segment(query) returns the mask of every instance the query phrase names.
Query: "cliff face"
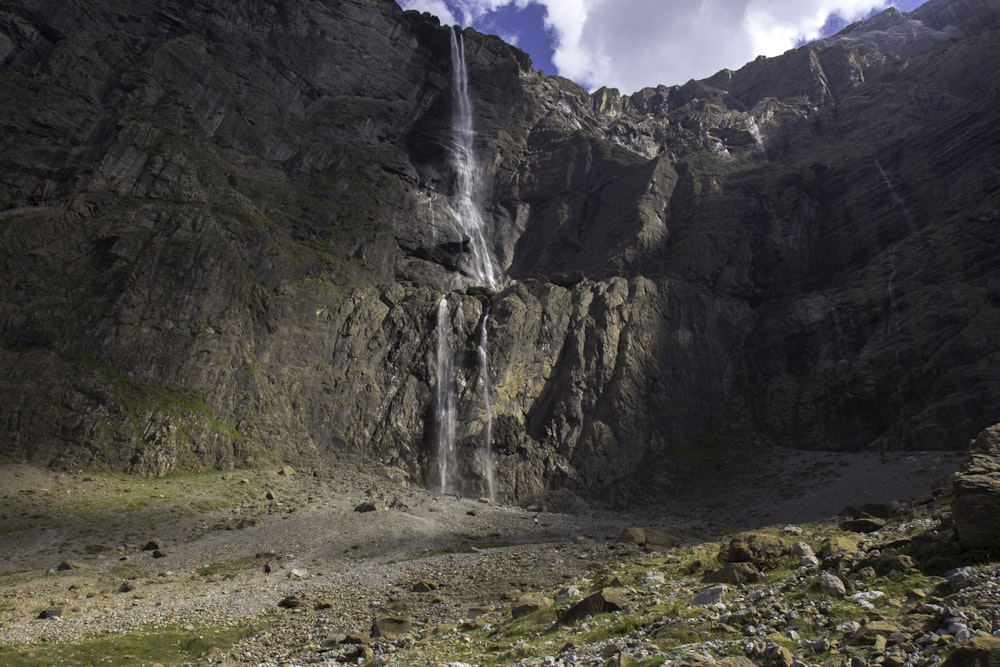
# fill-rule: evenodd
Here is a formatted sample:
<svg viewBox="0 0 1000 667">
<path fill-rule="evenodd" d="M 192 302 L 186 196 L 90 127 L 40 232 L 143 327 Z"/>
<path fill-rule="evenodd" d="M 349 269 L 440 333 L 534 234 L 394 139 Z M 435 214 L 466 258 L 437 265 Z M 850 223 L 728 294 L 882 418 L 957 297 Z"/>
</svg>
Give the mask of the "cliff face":
<svg viewBox="0 0 1000 667">
<path fill-rule="evenodd" d="M 591 95 L 570 82 L 532 71 L 526 55 L 496 38 L 464 30 L 487 244 L 504 277 L 496 291 L 475 286 L 469 276 L 470 242 L 449 211 L 456 178 L 448 158 L 453 100 L 448 28 L 383 0 L 275 3 L 161 0 L 148 9 L 113 0 L 53 3 L 40 0 L 0 9 L 4 135 L 0 167 L 0 229 L 4 288 L 0 294 L 0 438 L 5 455 L 53 465 L 111 466 L 141 473 L 299 459 L 346 449 L 400 470 L 418 484 L 434 477 L 437 304 L 449 292 L 449 326 L 458 332 L 456 439 L 468 494 L 484 491 L 483 440 L 489 434 L 500 497 L 524 502 L 558 486 L 627 500 L 673 484 L 671 472 L 695 458 L 724 458 L 767 445 L 845 450 L 956 448 L 1000 416 L 1000 136 L 997 131 L 1000 2 L 935 0 L 909 15 L 890 10 L 832 38 L 698 82 L 623 95 L 605 88 Z M 484 404 L 480 342 L 486 326 L 489 407 Z"/>
</svg>

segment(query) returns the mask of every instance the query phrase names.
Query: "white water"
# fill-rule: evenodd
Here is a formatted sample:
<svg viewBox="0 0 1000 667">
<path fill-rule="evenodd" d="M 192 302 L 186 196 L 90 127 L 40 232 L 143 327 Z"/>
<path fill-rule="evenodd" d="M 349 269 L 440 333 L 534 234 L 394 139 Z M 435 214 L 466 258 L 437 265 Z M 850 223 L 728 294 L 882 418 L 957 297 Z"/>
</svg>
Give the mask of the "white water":
<svg viewBox="0 0 1000 667">
<path fill-rule="evenodd" d="M 906 203 L 893 187 L 892 183 L 877 156 L 874 159 L 876 166 L 882 177 L 884 183 L 897 206 L 902 210 L 910 232 L 916 231 L 916 227 L 912 213 Z"/>
<path fill-rule="evenodd" d="M 456 175 L 455 190 L 451 207 L 460 228 L 469 239 L 470 263 L 469 271 L 476 284 L 496 288 L 496 275 L 484 232 L 485 224 L 476 201 L 479 179 L 479 171 L 475 157 L 472 104 L 468 91 L 468 77 L 462 36 L 451 29 L 452 81 L 453 93 L 451 161 Z"/>
</svg>

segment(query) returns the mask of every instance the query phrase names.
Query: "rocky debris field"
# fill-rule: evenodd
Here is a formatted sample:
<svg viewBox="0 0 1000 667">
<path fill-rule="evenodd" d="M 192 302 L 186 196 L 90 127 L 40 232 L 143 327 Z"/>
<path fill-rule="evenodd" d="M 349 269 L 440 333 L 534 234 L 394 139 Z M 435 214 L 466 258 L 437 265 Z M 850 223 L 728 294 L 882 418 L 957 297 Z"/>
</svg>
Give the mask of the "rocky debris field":
<svg viewBox="0 0 1000 667">
<path fill-rule="evenodd" d="M 0 504 L 3 537 L 0 555 L 0 663 L 12 665 L 510 665 L 730 665 L 922 667 L 941 663 L 994 665 L 1000 648 L 1000 566 L 986 552 L 959 548 L 950 514 L 950 485 L 931 489 L 955 461 L 910 455 L 876 465 L 862 457 L 803 455 L 771 473 L 798 480 L 781 503 L 752 484 L 733 487 L 728 507 L 718 491 L 676 502 L 668 516 L 655 508 L 630 515 L 595 512 L 574 515 L 435 495 L 403 484 L 389 471 L 370 471 L 344 462 L 326 469 L 216 472 L 147 479 L 100 473 L 56 473 L 20 465 L 3 465 Z M 755 488 L 771 502 L 766 510 L 747 508 Z M 855 507 L 828 504 L 852 488 Z M 830 509 L 825 521 L 811 517 L 826 504 Z M 268 582 L 262 574 L 266 560 L 274 567 Z M 752 523 L 763 512 L 776 521 Z"/>
</svg>

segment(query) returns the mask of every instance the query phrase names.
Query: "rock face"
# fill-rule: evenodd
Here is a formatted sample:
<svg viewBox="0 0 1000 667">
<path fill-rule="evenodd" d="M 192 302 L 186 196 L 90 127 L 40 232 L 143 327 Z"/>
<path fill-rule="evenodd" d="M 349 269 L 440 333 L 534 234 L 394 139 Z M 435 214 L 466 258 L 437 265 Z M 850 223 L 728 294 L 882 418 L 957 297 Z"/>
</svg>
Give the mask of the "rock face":
<svg viewBox="0 0 1000 667">
<path fill-rule="evenodd" d="M 952 512 L 960 543 L 966 548 L 986 550 L 994 552 L 1000 551 L 1000 423 L 986 429 L 970 443 L 968 459 L 954 479 L 954 494 L 952 504 Z"/>
<path fill-rule="evenodd" d="M 909 15 L 890 10 L 823 41 L 681 86 L 589 93 L 568 81 L 534 72 L 526 55 L 494 37 L 463 30 L 480 176 L 476 193 L 501 284 L 495 291 L 475 285 L 468 269 L 471 242 L 451 214 L 457 179 L 448 157 L 453 104 L 449 28 L 387 0 L 290 1 L 263 8 L 247 0 L 143 3 L 29 0 L 0 8 L 0 51 L 4 133 L 0 175 L 0 279 L 0 442 L 5 456 L 59 467 L 95 465 L 154 475 L 187 468 L 304 461 L 328 451 L 350 451 L 426 484 L 434 471 L 437 305 L 445 293 L 457 341 L 455 438 L 465 497 L 487 496 L 489 456 L 501 500 L 530 501 L 560 488 L 625 503 L 673 489 L 688 462 L 771 445 L 844 450 L 954 448 L 1000 417 L 1000 371 L 994 362 L 1000 318 L 1000 177 L 997 172 L 998 3 L 934 0 Z"/>
</svg>

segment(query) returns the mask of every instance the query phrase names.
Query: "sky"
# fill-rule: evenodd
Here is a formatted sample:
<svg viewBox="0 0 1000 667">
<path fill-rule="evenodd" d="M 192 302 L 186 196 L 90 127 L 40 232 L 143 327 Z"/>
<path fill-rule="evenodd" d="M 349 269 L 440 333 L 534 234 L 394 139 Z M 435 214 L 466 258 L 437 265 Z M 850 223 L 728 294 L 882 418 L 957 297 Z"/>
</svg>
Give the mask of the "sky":
<svg viewBox="0 0 1000 667">
<path fill-rule="evenodd" d="M 535 69 L 570 78 L 591 91 L 606 85 L 628 95 L 646 86 L 683 84 L 691 79 L 703 79 L 724 68 L 736 70 L 760 55 L 775 56 L 803 43 L 832 34 L 846 25 L 892 6 L 902 11 L 911 11 L 925 0 L 397 0 L 404 9 L 415 9 L 437 15 L 443 24 L 467 27 L 499 36 L 530 54 Z"/>
</svg>

